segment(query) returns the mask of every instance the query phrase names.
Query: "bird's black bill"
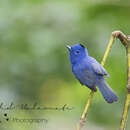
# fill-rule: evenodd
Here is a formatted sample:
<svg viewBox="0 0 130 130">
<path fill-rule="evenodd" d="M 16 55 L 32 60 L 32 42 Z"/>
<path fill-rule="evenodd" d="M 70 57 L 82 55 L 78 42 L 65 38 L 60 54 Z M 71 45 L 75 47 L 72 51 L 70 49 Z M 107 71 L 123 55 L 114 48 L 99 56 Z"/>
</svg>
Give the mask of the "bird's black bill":
<svg viewBox="0 0 130 130">
<path fill-rule="evenodd" d="M 71 50 L 71 46 L 67 45 L 66 46 L 69 51 Z"/>
</svg>

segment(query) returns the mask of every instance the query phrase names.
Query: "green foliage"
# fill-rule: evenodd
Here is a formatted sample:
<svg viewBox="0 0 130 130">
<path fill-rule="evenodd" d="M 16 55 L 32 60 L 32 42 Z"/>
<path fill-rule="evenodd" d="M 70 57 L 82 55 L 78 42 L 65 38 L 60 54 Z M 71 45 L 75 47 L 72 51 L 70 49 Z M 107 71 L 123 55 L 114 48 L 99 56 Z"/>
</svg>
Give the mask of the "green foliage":
<svg viewBox="0 0 130 130">
<path fill-rule="evenodd" d="M 8 102 L 13 100 L 17 102 L 32 102 L 37 101 L 42 104 L 54 105 L 58 104 L 66 104 L 72 105 L 76 108 L 73 112 L 74 115 L 80 114 L 88 98 L 89 90 L 85 87 L 81 86 L 71 73 L 71 67 L 69 61 L 68 52 L 65 46 L 67 44 L 72 45 L 76 43 L 83 43 L 88 49 L 90 55 L 94 57 L 100 62 L 102 58 L 112 31 L 116 30 L 120 30 L 130 34 L 130 16 L 129 18 L 130 7 L 128 3 L 107 1 L 103 0 L 99 2 L 95 1 L 87 1 L 81 0 L 80 2 L 71 0 L 70 1 L 48 0 L 19 0 L 21 1 L 13 0 L 12 1 L 6 0 L 2 0 L 0 3 L 0 96 L 3 92 L 5 96 L 0 99 Z M 89 114 L 92 123 L 107 124 L 116 128 L 118 127 L 118 122 L 113 123 L 115 119 L 119 120 L 119 115 L 121 115 L 120 105 L 124 103 L 122 99 L 126 90 L 126 63 L 125 50 L 118 40 L 116 42 L 106 63 L 105 67 L 112 77 L 107 80 L 112 88 L 116 91 L 119 96 L 119 102 L 115 105 L 107 105 L 104 101 L 99 92 L 94 96 L 94 104 Z M 111 121 L 111 116 L 115 117 Z M 103 109 L 107 112 L 102 113 Z M 100 120 L 96 117 L 101 117 Z M 116 110 L 116 112 L 112 111 Z"/>
</svg>

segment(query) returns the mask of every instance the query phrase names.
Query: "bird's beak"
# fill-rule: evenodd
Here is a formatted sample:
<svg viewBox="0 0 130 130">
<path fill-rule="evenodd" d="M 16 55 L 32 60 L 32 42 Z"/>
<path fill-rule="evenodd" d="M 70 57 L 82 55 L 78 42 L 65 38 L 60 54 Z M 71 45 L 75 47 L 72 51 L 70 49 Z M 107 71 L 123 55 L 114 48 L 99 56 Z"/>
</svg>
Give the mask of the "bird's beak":
<svg viewBox="0 0 130 130">
<path fill-rule="evenodd" d="M 67 45 L 66 46 L 69 51 L 71 50 L 71 46 Z"/>
</svg>

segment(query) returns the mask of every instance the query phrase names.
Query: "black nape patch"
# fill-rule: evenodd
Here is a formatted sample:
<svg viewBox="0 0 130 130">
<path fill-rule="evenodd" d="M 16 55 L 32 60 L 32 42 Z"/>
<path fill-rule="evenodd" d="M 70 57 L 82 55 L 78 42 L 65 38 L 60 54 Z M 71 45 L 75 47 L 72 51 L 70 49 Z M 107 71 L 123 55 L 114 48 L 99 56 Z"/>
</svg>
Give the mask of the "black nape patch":
<svg viewBox="0 0 130 130">
<path fill-rule="evenodd" d="M 79 45 L 84 48 L 85 48 L 85 46 L 81 44 Z"/>
</svg>

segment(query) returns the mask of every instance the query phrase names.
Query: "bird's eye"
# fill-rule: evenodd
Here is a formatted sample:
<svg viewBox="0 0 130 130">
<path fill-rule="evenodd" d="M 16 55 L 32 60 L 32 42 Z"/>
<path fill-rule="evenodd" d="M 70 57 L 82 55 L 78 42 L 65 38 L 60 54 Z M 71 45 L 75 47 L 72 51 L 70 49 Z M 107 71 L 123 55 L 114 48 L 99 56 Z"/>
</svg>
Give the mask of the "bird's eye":
<svg viewBox="0 0 130 130">
<path fill-rule="evenodd" d="M 79 52 L 79 50 L 76 50 L 77 55 Z"/>
</svg>

